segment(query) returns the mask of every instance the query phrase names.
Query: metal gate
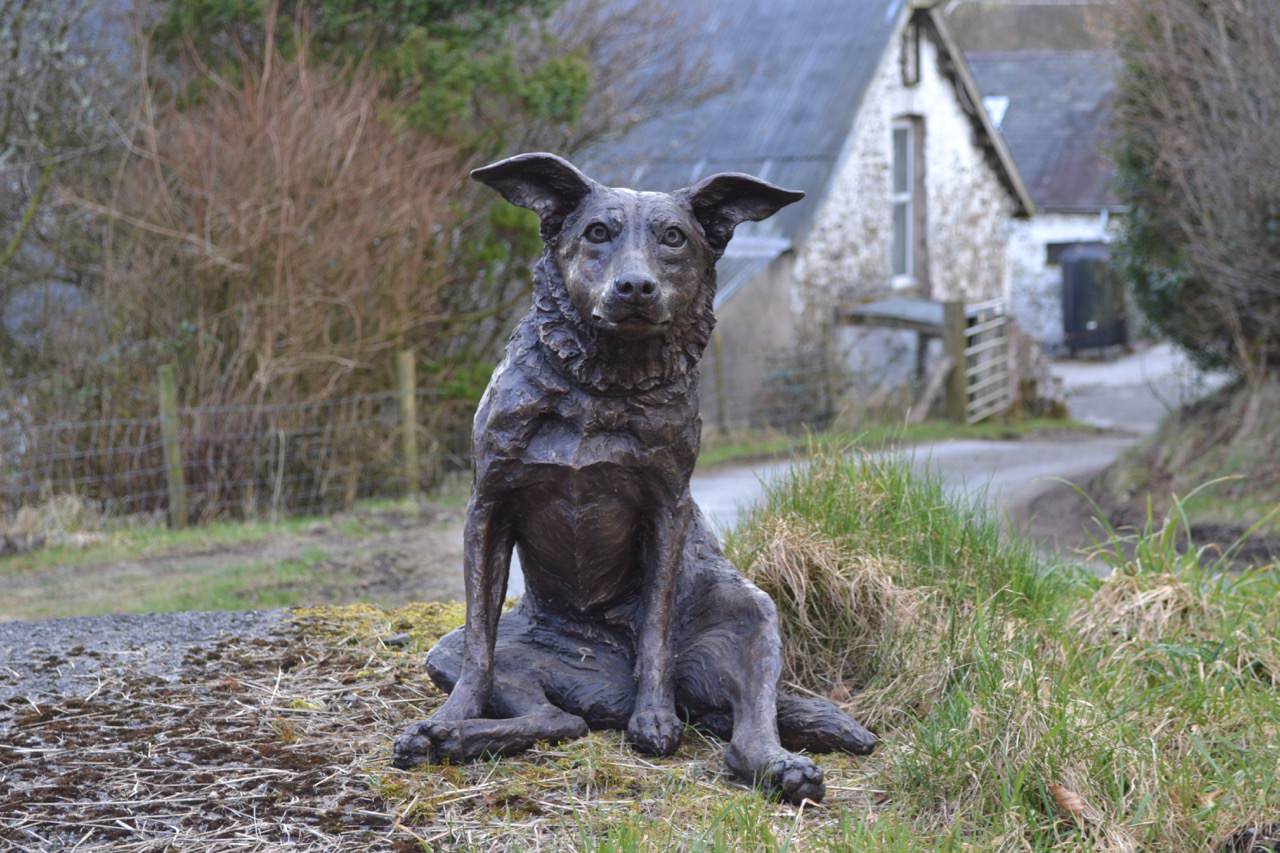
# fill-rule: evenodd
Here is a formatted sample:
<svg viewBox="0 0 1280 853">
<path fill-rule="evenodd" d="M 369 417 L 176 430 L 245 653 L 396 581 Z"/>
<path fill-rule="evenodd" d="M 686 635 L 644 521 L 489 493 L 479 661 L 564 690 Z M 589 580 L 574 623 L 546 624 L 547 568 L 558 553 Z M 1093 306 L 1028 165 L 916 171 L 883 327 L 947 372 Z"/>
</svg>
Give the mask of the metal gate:
<svg viewBox="0 0 1280 853">
<path fill-rule="evenodd" d="M 965 319 L 963 359 L 959 363 L 963 372 L 965 388 L 965 422 L 972 424 L 1008 410 L 1013 402 L 1009 366 L 1008 310 L 1003 298 L 965 305 Z"/>
<path fill-rule="evenodd" d="M 914 331 L 923 336 L 942 337 L 944 345 L 944 355 L 932 379 L 926 382 L 916 414 L 923 418 L 945 378 L 947 418 L 972 424 L 1008 410 L 1014 404 L 1010 363 L 1009 322 L 1005 300 L 997 299 L 968 304 L 960 300 L 942 301 L 896 297 L 838 309 L 837 321 L 845 324 Z"/>
</svg>

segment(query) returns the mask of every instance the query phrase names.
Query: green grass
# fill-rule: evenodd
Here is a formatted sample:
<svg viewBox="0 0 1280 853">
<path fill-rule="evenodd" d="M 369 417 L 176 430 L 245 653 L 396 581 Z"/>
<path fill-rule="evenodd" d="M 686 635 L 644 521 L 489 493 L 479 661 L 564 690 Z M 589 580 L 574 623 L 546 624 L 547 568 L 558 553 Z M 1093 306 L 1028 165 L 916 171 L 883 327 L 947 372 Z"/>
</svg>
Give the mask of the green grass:
<svg viewBox="0 0 1280 853">
<path fill-rule="evenodd" d="M 778 602 L 792 649 L 804 648 L 804 663 L 789 655 L 787 677 L 820 692 L 844 692 L 851 710 L 876 727 L 884 739 L 876 756 L 854 764 L 853 784 L 884 794 L 880 806 L 848 811 L 802 835 L 805 848 L 858 850 L 1194 850 L 1217 845 L 1242 825 L 1275 821 L 1280 811 L 1280 566 L 1231 574 L 1216 554 L 1186 549 L 1186 528 L 1178 516 L 1151 519 L 1143 533 L 1102 553 L 1114 571 L 1106 581 L 1071 565 L 1047 566 L 1027 544 L 1007 536 L 985 509 L 949 499 L 937 480 L 921 479 L 898 461 L 817 451 L 812 466 L 774 489 L 767 502 L 728 541 L 728 551 Z M 726 807 L 694 825 L 679 819 L 598 828 L 582 845 L 590 849 L 638 850 L 668 847 L 673 836 L 694 849 L 787 849 L 790 837 L 763 806 Z M 850 614 L 824 588 L 823 572 L 838 575 L 828 589 L 853 589 L 869 612 Z M 837 639 L 855 645 L 872 641 L 863 660 L 850 662 Z"/>
<path fill-rule="evenodd" d="M 308 585 L 323 580 L 315 568 L 327 558 L 327 553 L 319 549 L 308 549 L 295 558 L 278 561 L 254 561 L 228 565 L 209 572 L 176 578 L 166 590 L 146 594 L 120 607 L 115 605 L 111 612 L 166 612 L 190 610 L 237 610 L 284 607 L 298 603 L 299 594 Z"/>
<path fill-rule="evenodd" d="M 1067 419 L 1027 418 L 1007 420 L 994 419 L 971 425 L 941 420 L 933 420 L 910 424 L 898 423 L 876 425 L 856 433 L 834 431 L 808 436 L 787 435 L 762 431 L 749 431 L 724 437 L 718 436 L 709 428 L 704 431 L 703 446 L 697 463 L 703 470 L 721 465 L 755 459 L 784 457 L 807 452 L 813 447 L 845 447 L 854 445 L 866 447 L 900 446 L 948 440 L 1015 440 L 1049 432 L 1077 432 L 1084 434 L 1098 432 L 1094 426 Z"/>
<path fill-rule="evenodd" d="M 46 595 L 29 596 L 21 611 L 21 618 L 37 619 L 100 614 L 253 609 L 286 607 L 312 602 L 317 584 L 341 581 L 325 563 L 330 555 L 321 548 L 303 548 L 295 556 L 261 559 L 192 562 L 188 565 L 169 566 L 158 571 L 122 572 L 107 578 L 97 578 L 90 573 L 72 589 L 60 592 L 54 585 L 49 586 Z"/>
<path fill-rule="evenodd" d="M 88 565 L 184 551 L 197 551 L 254 542 L 280 535 L 298 532 L 319 519 L 312 517 L 298 517 L 277 522 L 237 521 L 220 522 L 177 530 L 156 526 L 144 526 L 103 533 L 101 540 L 82 547 L 71 545 L 53 545 L 0 559 L 0 572 L 37 571 L 54 567 Z"/>
<path fill-rule="evenodd" d="M 324 525 L 349 538 L 365 536 L 377 530 L 376 514 L 384 512 L 415 512 L 417 507 L 410 500 L 396 498 L 364 501 L 358 503 L 348 512 L 335 516 L 304 516 L 286 517 L 276 521 L 222 521 L 175 530 L 157 525 L 144 525 L 94 533 L 98 540 L 84 546 L 56 544 L 0 559 L 0 575 L 9 572 L 36 571 L 57 567 L 94 565 L 148 557 L 161 557 L 172 554 L 223 549 L 301 533 L 317 525 Z"/>
</svg>

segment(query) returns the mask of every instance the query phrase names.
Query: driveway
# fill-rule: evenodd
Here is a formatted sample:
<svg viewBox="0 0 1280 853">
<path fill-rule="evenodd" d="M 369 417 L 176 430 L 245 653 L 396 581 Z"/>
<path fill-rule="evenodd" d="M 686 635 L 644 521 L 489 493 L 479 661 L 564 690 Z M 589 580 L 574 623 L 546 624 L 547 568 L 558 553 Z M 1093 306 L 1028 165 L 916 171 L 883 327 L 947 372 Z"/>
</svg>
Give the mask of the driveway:
<svg viewBox="0 0 1280 853">
<path fill-rule="evenodd" d="M 1153 432 L 1166 414 L 1222 386 L 1228 380 L 1224 374 L 1202 372 L 1192 364 L 1182 351 L 1167 343 L 1159 343 L 1112 361 L 1062 360 L 1053 365 L 1053 374 L 1063 381 L 1070 413 L 1075 419 L 1106 428 L 1117 429 L 1144 435 Z"/>
</svg>

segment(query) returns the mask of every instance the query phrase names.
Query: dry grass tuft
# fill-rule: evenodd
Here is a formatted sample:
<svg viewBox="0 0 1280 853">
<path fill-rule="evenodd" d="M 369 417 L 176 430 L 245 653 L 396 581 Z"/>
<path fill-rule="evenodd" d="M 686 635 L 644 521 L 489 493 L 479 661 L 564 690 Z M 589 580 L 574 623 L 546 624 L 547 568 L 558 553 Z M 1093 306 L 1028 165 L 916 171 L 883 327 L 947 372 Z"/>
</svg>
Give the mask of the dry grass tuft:
<svg viewBox="0 0 1280 853">
<path fill-rule="evenodd" d="M 0 519 L 0 555 L 9 552 L 18 553 L 49 545 L 62 545 L 81 547 L 102 541 L 103 518 L 94 505 L 76 495 L 55 495 L 40 503 L 22 506 L 9 520 Z"/>
<path fill-rule="evenodd" d="M 1229 578 L 1192 571 L 1179 573 L 1112 573 L 1087 602 L 1082 603 L 1070 616 L 1068 626 L 1086 647 L 1094 647 L 1109 660 L 1164 660 L 1172 650 L 1188 647 L 1215 648 L 1215 652 L 1209 672 L 1280 688 L 1280 638 L 1274 634 L 1275 607 L 1249 615 L 1240 597 L 1250 578 Z M 1249 616 L 1240 618 L 1241 609 Z"/>
<path fill-rule="evenodd" d="M 892 580 L 897 568 L 884 559 L 849 552 L 796 517 L 786 516 L 766 521 L 760 532 L 762 541 L 758 556 L 751 568 L 751 580 L 774 599 L 786 631 L 786 677 L 800 684 L 831 689 L 843 684 L 865 685 L 878 668 L 879 653 L 905 630 L 922 608 L 921 596 L 915 591 L 901 588 Z"/>
<path fill-rule="evenodd" d="M 838 702 L 870 726 L 882 726 L 922 711 L 941 693 L 949 666 L 937 632 L 920 628 L 938 623 L 937 599 L 925 588 L 901 586 L 894 578 L 905 574 L 902 566 L 889 558 L 869 554 L 831 539 L 795 515 L 785 515 L 763 521 L 756 531 L 757 550 L 746 574 L 776 602 L 784 633 L 784 681 L 797 690 L 822 694 Z"/>
<path fill-rule="evenodd" d="M 1204 592 L 1196 590 L 1183 578 L 1168 573 L 1144 575 L 1114 573 L 1106 579 L 1087 603 L 1081 606 L 1068 623 L 1080 632 L 1082 640 L 1091 645 L 1147 644 L 1161 641 L 1164 637 L 1181 632 L 1213 615 L 1217 609 Z"/>
</svg>

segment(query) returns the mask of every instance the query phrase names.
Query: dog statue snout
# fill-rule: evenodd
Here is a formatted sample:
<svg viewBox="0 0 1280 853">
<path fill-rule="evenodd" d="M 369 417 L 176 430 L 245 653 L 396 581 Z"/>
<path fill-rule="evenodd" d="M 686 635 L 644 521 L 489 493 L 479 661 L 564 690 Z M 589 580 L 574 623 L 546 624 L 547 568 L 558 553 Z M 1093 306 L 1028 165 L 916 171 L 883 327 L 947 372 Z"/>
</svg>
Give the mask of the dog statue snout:
<svg viewBox="0 0 1280 853">
<path fill-rule="evenodd" d="M 649 276 L 638 274 L 626 274 L 617 278 L 614 283 L 614 290 L 617 297 L 621 300 L 632 305 L 641 305 L 653 302 L 657 295 L 657 283 Z"/>
</svg>

